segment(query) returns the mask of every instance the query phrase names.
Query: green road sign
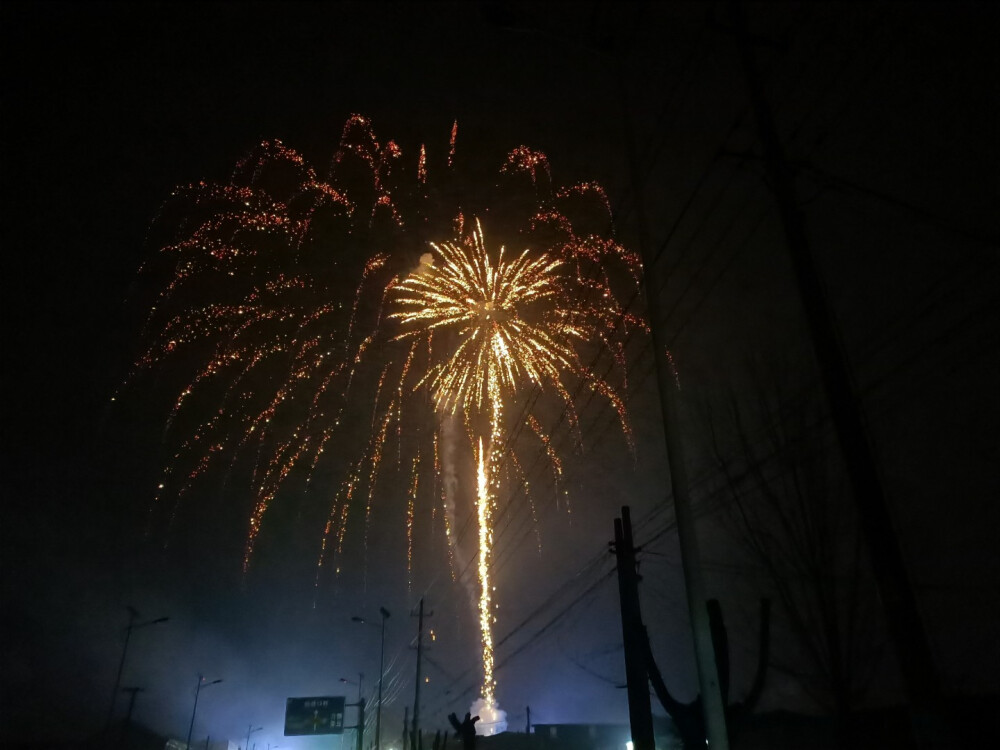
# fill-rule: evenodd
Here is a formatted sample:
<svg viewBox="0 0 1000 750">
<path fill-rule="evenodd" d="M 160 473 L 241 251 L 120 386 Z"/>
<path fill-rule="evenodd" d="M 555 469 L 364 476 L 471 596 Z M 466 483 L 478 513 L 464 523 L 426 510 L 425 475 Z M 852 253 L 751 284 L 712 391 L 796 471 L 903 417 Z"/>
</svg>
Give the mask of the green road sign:
<svg viewBox="0 0 1000 750">
<path fill-rule="evenodd" d="M 343 733 L 345 698 L 341 696 L 287 698 L 285 719 L 284 736 L 339 734 Z"/>
</svg>

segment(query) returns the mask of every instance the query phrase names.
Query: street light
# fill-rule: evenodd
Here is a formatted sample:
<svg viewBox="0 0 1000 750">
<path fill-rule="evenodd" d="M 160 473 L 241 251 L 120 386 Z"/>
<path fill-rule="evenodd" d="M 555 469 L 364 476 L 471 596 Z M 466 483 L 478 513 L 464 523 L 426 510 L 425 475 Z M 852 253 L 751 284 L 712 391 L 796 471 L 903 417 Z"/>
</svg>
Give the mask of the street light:
<svg viewBox="0 0 1000 750">
<path fill-rule="evenodd" d="M 253 728 L 252 723 L 248 726 L 247 739 L 246 744 L 244 750 L 250 750 L 250 737 L 252 732 L 262 731 L 263 727 L 261 726 Z"/>
<path fill-rule="evenodd" d="M 364 674 L 359 672 L 359 679 L 357 683 L 342 676 L 339 681 L 346 684 L 356 684 L 358 687 L 358 700 L 360 704 L 362 693 L 363 678 Z"/>
<path fill-rule="evenodd" d="M 385 622 L 390 616 L 389 611 L 384 607 L 380 606 L 381 626 L 380 651 L 380 664 L 378 690 L 378 700 L 376 720 L 375 749 L 380 750 L 380 725 L 382 702 L 382 695 L 384 668 L 384 644 Z M 351 621 L 368 624 L 364 617 L 353 616 Z"/>
<path fill-rule="evenodd" d="M 126 630 L 126 637 L 117 673 L 115 685 L 106 723 L 105 732 L 110 728 L 114 710 L 121 685 L 121 679 L 125 663 L 130 638 L 132 631 L 138 629 L 152 625 L 163 623 L 168 621 L 170 617 L 162 617 L 152 620 L 140 623 L 135 623 L 135 619 L 140 616 L 137 610 L 128 604 L 129 621 Z"/>
<path fill-rule="evenodd" d="M 211 682 L 204 682 L 205 677 L 199 673 L 192 713 L 186 745 L 187 750 L 190 750 L 190 746 L 200 690 L 204 687 L 217 684 L 223 681 L 221 678 L 215 680 Z"/>
</svg>

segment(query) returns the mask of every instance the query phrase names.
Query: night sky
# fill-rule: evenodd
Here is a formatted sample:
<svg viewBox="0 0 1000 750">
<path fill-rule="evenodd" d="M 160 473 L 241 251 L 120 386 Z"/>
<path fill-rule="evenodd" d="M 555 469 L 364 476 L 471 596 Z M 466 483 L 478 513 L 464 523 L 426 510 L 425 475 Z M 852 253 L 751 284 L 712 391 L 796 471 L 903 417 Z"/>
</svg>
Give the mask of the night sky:
<svg viewBox="0 0 1000 750">
<path fill-rule="evenodd" d="M 405 707 L 413 704 L 415 606 L 423 594 L 434 631 L 421 699 L 422 725 L 434 730 L 474 699 L 479 674 L 476 623 L 467 581 L 453 581 L 444 546 L 427 537 L 408 586 L 403 517 L 390 509 L 377 516 L 367 551 L 353 539 L 341 578 L 316 582 L 315 561 L 327 504 L 310 493 L 277 500 L 250 573 L 240 573 L 250 488 L 219 470 L 204 477 L 169 539 L 145 534 L 149 508 L 165 457 L 163 434 L 172 376 L 156 373 L 114 397 L 142 346 L 142 324 L 150 299 L 137 271 L 155 252 L 148 228 L 175 185 L 226 180 L 237 162 L 264 139 L 280 139 L 324 175 L 350 115 L 362 114 L 414 164 L 421 144 L 440 165 L 457 121 L 457 153 L 485 195 L 509 151 L 523 144 L 547 154 L 555 185 L 597 180 L 606 188 L 619 241 L 637 249 L 639 236 L 625 141 L 635 138 L 662 309 L 657 317 L 676 365 L 709 594 L 721 599 L 730 630 L 735 698 L 749 687 L 756 648 L 755 605 L 767 581 L 732 533 L 726 482 L 713 454 L 710 426 L 727 435 L 726 405 L 759 403 L 759 382 L 775 385 L 782 408 L 795 413 L 821 389 L 724 4 L 341 3 L 71 4 L 3 2 L 3 232 L 2 677 L 1 742 L 92 737 L 106 721 L 129 606 L 171 621 L 134 632 L 122 685 L 141 686 L 134 719 L 170 737 L 185 737 L 196 675 L 225 680 L 202 693 L 195 736 L 242 738 L 252 723 L 256 745 L 310 746 L 280 737 L 285 697 L 297 695 L 357 695 L 359 672 L 371 704 L 378 671 L 378 630 L 350 621 L 388 608 L 383 738 L 398 739 Z M 761 75 L 792 170 L 810 247 L 821 272 L 942 684 L 951 695 L 996 692 L 1000 657 L 999 473 L 1000 269 L 997 12 L 988 4 L 768 4 L 746 6 Z M 527 705 L 535 723 L 627 720 L 618 595 L 607 545 L 622 504 L 638 519 L 644 615 L 663 674 L 681 699 L 694 699 L 696 681 L 651 350 L 638 339 L 629 348 L 628 402 L 636 445 L 631 453 L 609 408 L 590 402 L 580 408 L 585 450 L 566 450 L 568 505 L 540 496 L 537 524 L 512 511 L 498 535 L 498 696 L 513 729 L 523 730 Z M 772 672 L 760 708 L 817 712 L 817 702 L 791 675 Z M 890 648 L 862 705 L 902 700 Z M 785 633 L 779 611 L 775 623 L 778 657 Z M 817 428 L 835 454 L 828 423 Z"/>
</svg>

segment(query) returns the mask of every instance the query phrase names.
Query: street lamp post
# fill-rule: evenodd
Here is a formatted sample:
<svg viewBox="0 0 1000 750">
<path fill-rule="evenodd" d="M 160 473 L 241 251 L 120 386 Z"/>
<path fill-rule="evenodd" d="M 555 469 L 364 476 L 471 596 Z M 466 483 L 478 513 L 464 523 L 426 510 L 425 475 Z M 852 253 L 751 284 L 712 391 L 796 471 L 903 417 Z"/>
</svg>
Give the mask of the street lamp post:
<svg viewBox="0 0 1000 750">
<path fill-rule="evenodd" d="M 137 695 L 140 692 L 144 692 L 144 688 L 140 687 L 123 687 L 122 692 L 128 693 L 130 696 L 127 714 L 124 724 L 123 732 L 119 736 L 118 747 L 126 747 L 128 743 L 128 736 L 131 732 L 132 720 L 133 713 Z"/>
<path fill-rule="evenodd" d="M 138 611 L 130 605 L 127 608 L 129 615 L 129 621 L 126 630 L 126 635 L 122 653 L 116 677 L 115 685 L 106 723 L 105 732 L 110 728 L 118 694 L 120 691 L 121 681 L 130 639 L 132 631 L 138 629 L 152 625 L 163 623 L 168 621 L 170 617 L 162 617 L 152 620 L 140 623 L 135 623 L 135 619 L 139 617 Z"/>
<path fill-rule="evenodd" d="M 187 750 L 190 750 L 191 741 L 200 691 L 204 687 L 220 683 L 224 680 L 220 678 L 208 683 L 204 682 L 205 677 L 199 673 L 192 713 L 186 745 Z"/>
<path fill-rule="evenodd" d="M 380 743 L 380 729 L 383 685 L 384 665 L 384 646 L 385 624 L 386 620 L 390 617 L 390 612 L 384 607 L 380 606 L 381 623 L 380 628 L 381 632 L 380 637 L 380 663 L 378 687 L 378 698 L 376 717 L 375 746 L 376 750 L 381 750 Z M 361 617 L 355 616 L 350 619 L 356 622 L 367 624 L 365 619 Z"/>
<path fill-rule="evenodd" d="M 253 732 L 261 731 L 264 727 L 260 726 L 253 728 L 252 723 L 248 726 L 247 739 L 246 744 L 244 750 L 250 750 L 250 737 Z"/>
</svg>

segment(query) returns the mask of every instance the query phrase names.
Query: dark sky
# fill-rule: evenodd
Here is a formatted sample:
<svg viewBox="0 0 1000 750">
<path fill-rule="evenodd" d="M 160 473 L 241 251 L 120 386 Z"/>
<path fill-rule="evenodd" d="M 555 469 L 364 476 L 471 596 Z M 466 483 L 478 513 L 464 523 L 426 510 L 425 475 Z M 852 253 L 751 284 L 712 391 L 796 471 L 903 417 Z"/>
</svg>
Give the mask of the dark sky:
<svg viewBox="0 0 1000 750">
<path fill-rule="evenodd" d="M 377 636 L 348 618 L 392 609 L 386 650 L 393 691 L 383 720 L 394 738 L 412 696 L 412 609 L 422 590 L 402 587 L 399 559 L 369 565 L 371 582 L 313 589 L 314 536 L 290 536 L 249 579 L 239 576 L 240 513 L 225 506 L 239 494 L 220 479 L 205 495 L 204 526 L 164 555 L 141 536 L 158 469 L 161 414 L 138 393 L 110 405 L 138 346 L 137 269 L 149 256 L 146 229 L 175 184 L 219 180 L 261 139 L 279 138 L 324 172 L 348 115 L 361 113 L 412 157 L 421 142 L 442 150 L 457 119 L 460 152 L 487 175 L 519 144 L 544 150 L 559 184 L 596 179 L 607 187 L 623 242 L 636 243 L 634 200 L 629 194 L 623 106 L 628 107 L 643 169 L 646 206 L 665 308 L 660 315 L 690 405 L 685 413 L 711 593 L 731 602 L 742 664 L 754 641 L 751 612 L 758 582 L 718 520 L 719 495 L 705 447 L 704 413 L 734 390 L 746 391 L 748 361 L 815 391 L 818 384 L 747 101 L 743 74 L 730 33 L 709 21 L 710 4 L 546 4 L 496 3 L 68 4 L 4 2 L 3 26 L 3 586 L 3 739 L 86 735 L 100 728 L 109 703 L 128 604 L 171 623 L 136 632 L 124 683 L 143 685 L 136 717 L 163 732 L 183 736 L 196 673 L 226 680 L 205 694 L 198 731 L 237 738 L 249 722 L 266 726 L 257 743 L 279 742 L 283 697 L 333 692 L 363 671 L 367 694 L 377 671 Z M 939 668 L 952 691 L 996 690 L 998 605 L 999 321 L 997 13 L 987 4 L 776 4 L 748 5 L 763 79 L 794 172 L 812 249 L 821 269 Z M 616 593 L 604 549 L 620 504 L 632 504 L 647 545 L 643 599 L 655 647 L 682 698 L 695 692 L 684 600 L 649 352 L 635 351 L 631 396 L 638 447 L 630 458 L 606 413 L 583 413 L 594 446 L 567 466 L 575 514 L 548 509 L 540 523 L 541 554 L 524 530 L 510 530 L 499 625 L 500 701 L 520 728 L 528 704 L 536 721 L 624 720 L 626 714 Z M 422 702 L 431 727 L 469 704 L 476 666 L 474 625 L 466 593 L 428 559 L 423 584 L 438 631 Z M 777 675 L 764 702 L 767 707 L 802 707 L 801 691 Z M 892 700 L 891 664 L 875 699 Z"/>
</svg>

